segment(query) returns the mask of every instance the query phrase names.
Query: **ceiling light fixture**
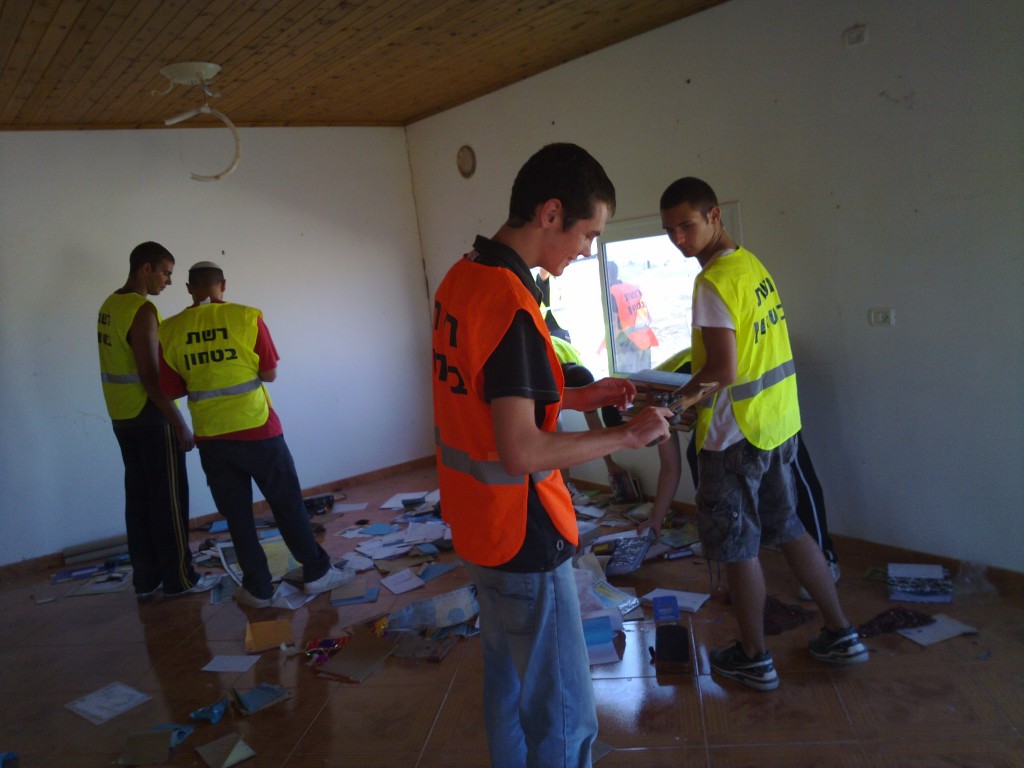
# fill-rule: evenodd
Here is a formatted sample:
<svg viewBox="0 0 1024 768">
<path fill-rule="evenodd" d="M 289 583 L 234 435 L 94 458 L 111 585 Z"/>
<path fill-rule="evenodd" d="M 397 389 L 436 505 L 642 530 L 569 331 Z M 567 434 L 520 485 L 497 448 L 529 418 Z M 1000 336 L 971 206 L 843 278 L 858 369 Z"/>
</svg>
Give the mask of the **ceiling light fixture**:
<svg viewBox="0 0 1024 768">
<path fill-rule="evenodd" d="M 215 175 L 203 175 L 192 173 L 191 178 L 197 181 L 216 181 L 230 174 L 238 165 L 240 158 L 240 140 L 236 127 L 223 113 L 211 107 L 207 101 L 211 98 L 219 98 L 221 94 L 210 92 L 209 83 L 220 72 L 221 66 L 208 62 L 183 62 L 165 66 L 159 72 L 170 81 L 164 91 L 153 91 L 153 95 L 164 95 L 170 92 L 175 84 L 188 85 L 201 85 L 204 95 L 204 102 L 201 106 L 165 120 L 165 125 L 171 126 L 201 114 L 210 114 L 221 120 L 231 131 L 235 145 L 234 157 L 226 169 Z"/>
</svg>

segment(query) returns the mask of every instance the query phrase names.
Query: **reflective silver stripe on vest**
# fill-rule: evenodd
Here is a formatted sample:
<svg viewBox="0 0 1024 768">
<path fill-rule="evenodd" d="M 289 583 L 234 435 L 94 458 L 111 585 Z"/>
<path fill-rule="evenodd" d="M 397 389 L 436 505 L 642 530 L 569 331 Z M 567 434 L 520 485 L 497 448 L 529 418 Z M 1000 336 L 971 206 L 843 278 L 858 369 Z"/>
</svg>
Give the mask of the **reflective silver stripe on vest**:
<svg viewBox="0 0 1024 768">
<path fill-rule="evenodd" d="M 776 367 L 767 371 L 759 378 L 753 381 L 730 387 L 731 396 L 733 401 L 743 400 L 753 398 L 764 390 L 782 381 L 786 378 L 795 374 L 795 366 L 794 361 L 790 359 Z"/>
<path fill-rule="evenodd" d="M 442 464 L 450 469 L 469 475 L 481 483 L 488 485 L 522 485 L 524 475 L 509 475 L 498 461 L 480 461 L 472 459 L 466 452 L 443 443 L 440 438 L 439 429 L 435 427 L 435 442 L 439 446 Z M 535 484 L 540 482 L 552 474 L 552 470 L 537 471 L 530 475 Z"/>
<path fill-rule="evenodd" d="M 140 383 L 141 379 L 138 373 L 122 374 L 101 373 L 101 380 L 103 383 L 114 384 L 123 384 Z"/>
<path fill-rule="evenodd" d="M 219 389 L 198 391 L 190 391 L 188 395 L 188 400 L 195 402 L 210 399 L 217 397 L 247 393 L 262 387 L 262 380 L 258 378 L 252 380 L 228 387 Z"/>
</svg>

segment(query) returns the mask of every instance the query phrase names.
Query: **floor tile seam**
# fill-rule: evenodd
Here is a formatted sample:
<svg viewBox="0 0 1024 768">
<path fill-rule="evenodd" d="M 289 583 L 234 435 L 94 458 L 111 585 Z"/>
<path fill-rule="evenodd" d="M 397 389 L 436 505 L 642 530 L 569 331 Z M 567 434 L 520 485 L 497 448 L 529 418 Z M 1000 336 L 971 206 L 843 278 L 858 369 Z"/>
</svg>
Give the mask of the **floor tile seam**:
<svg viewBox="0 0 1024 768">
<path fill-rule="evenodd" d="M 993 703 L 1005 720 L 1009 728 L 1013 733 L 1017 738 L 1024 737 L 1024 719 L 1019 719 L 1001 703 L 993 697 Z M 1021 714 L 1018 712 L 1018 716 Z"/>
<path fill-rule="evenodd" d="M 712 768 L 708 725 L 708 716 L 706 709 L 705 693 L 701 678 L 706 677 L 710 679 L 711 675 L 702 675 L 694 673 L 694 680 L 697 690 L 697 697 L 699 709 L 701 726 L 701 735 L 703 743 L 705 763 L 706 768 Z M 695 640 L 691 631 L 691 638 L 692 651 L 696 654 Z M 696 666 L 696 659 L 694 663 Z"/>
<path fill-rule="evenodd" d="M 444 709 L 449 702 L 449 697 L 452 693 L 456 679 L 464 664 L 468 663 L 468 654 L 462 653 L 459 659 L 459 662 L 455 669 L 448 679 L 447 687 L 440 701 L 436 712 L 419 751 L 416 763 L 411 768 L 418 768 L 422 763 L 426 756 L 427 750 L 439 723 Z"/>
<path fill-rule="evenodd" d="M 858 738 L 844 738 L 840 739 L 815 739 L 811 740 L 793 739 L 773 741 L 763 740 L 711 743 L 707 745 L 708 751 L 740 748 L 815 747 L 830 747 L 853 746 L 861 747 L 862 740 Z"/>
<path fill-rule="evenodd" d="M 855 721 L 845 698 L 842 693 L 841 686 L 838 685 L 835 675 L 829 672 L 828 679 L 848 726 L 855 727 Z"/>
<path fill-rule="evenodd" d="M 310 732 L 314 724 L 324 711 L 330 704 L 334 696 L 340 692 L 342 685 L 341 683 L 332 683 L 334 690 L 329 692 L 321 704 L 311 716 L 302 732 L 294 742 L 294 744 L 281 768 L 285 767 L 292 757 L 298 754 L 307 754 L 299 751 L 299 748 L 303 741 Z"/>
</svg>

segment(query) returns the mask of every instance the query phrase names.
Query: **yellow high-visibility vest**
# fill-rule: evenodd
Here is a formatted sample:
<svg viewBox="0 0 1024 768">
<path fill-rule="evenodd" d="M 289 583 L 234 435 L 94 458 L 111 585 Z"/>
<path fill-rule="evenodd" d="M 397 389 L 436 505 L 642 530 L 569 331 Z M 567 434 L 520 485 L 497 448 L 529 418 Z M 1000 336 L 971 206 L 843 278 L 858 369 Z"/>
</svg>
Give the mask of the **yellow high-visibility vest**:
<svg viewBox="0 0 1024 768">
<path fill-rule="evenodd" d="M 164 359 L 186 382 L 194 434 L 203 437 L 212 437 L 262 426 L 268 420 L 271 403 L 269 395 L 258 374 L 259 357 L 254 350 L 261 313 L 258 309 L 238 304 L 226 303 L 211 303 L 187 309 L 162 323 L 159 330 Z"/>
<path fill-rule="evenodd" d="M 720 257 L 696 277 L 694 294 L 701 279 L 710 283 L 721 297 L 735 320 L 737 353 L 737 377 L 731 386 L 697 405 L 696 443 L 698 450 L 703 446 L 717 399 L 727 396 L 738 426 L 748 441 L 764 451 L 775 448 L 797 433 L 801 427 L 795 368 L 783 306 L 771 275 L 752 253 L 742 247 L 732 253 Z M 694 327 L 692 334 L 693 369 L 695 373 L 703 367 L 707 358 L 700 328 Z"/>
<path fill-rule="evenodd" d="M 570 343 L 556 336 L 551 336 L 551 341 L 557 358 L 561 364 L 572 363 L 578 365 L 583 365 L 582 359 L 578 350 Z"/>
<path fill-rule="evenodd" d="M 102 387 L 107 410 L 112 420 L 126 420 L 139 416 L 149 397 L 142 385 L 128 336 L 130 328 L 139 309 L 149 301 L 146 297 L 134 292 L 110 294 L 99 310 L 97 325 L 97 337 Z M 157 310 L 158 322 L 160 316 Z"/>
</svg>

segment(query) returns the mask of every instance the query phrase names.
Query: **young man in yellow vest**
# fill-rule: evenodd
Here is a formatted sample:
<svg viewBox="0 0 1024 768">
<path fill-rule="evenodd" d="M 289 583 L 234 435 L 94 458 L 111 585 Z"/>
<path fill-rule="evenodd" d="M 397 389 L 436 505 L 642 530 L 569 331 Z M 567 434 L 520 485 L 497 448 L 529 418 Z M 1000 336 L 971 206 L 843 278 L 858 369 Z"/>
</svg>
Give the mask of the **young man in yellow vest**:
<svg viewBox="0 0 1024 768">
<path fill-rule="evenodd" d="M 824 492 L 800 430 L 797 434 L 796 460 L 791 464 L 797 491 L 796 513 L 806 531 L 810 534 L 824 554 L 833 582 L 838 582 L 841 574 L 835 549 L 828 531 Z M 658 445 L 659 471 L 655 501 L 649 520 L 650 528 L 659 533 L 676 494 L 681 476 L 681 448 L 676 435 Z M 687 347 L 659 364 L 654 369 L 691 374 L 691 349 Z M 695 489 L 698 485 L 699 473 L 694 435 L 691 433 L 686 450 L 686 458 Z M 810 595 L 802 585 L 797 593 L 801 600 L 812 601 Z"/>
<path fill-rule="evenodd" d="M 184 454 L 194 446 L 193 435 L 174 403 L 160 393 L 157 330 L 161 318 L 157 309 L 147 296 L 157 295 L 172 282 L 174 258 L 166 248 L 152 241 L 139 244 L 130 254 L 130 275 L 124 286 L 110 295 L 99 309 L 97 333 L 102 385 L 105 401 L 122 454 L 125 471 L 125 515 L 127 542 L 133 569 L 133 585 L 138 598 L 149 598 L 161 590 L 166 597 L 206 591 L 218 583 L 215 577 L 200 576 L 193 567 L 188 542 L 189 511 L 188 480 Z"/>
<path fill-rule="evenodd" d="M 796 515 L 796 492 L 791 465 L 795 458 L 800 421 L 795 371 L 783 304 L 771 275 L 751 252 L 733 242 L 723 226 L 717 199 L 711 187 L 701 180 L 688 176 L 669 185 L 660 200 L 663 229 L 685 257 L 697 259 L 702 268 L 695 281 L 693 300 L 692 366 L 694 373 L 683 394 L 715 381 L 720 389 L 697 405 L 696 443 L 700 479 L 696 496 L 699 530 L 706 558 L 726 563 L 729 588 L 741 639 L 732 647 L 711 653 L 712 671 L 760 690 L 773 690 L 780 683 L 764 638 L 763 618 L 766 590 L 758 554 L 761 543 L 779 545 L 795 575 L 821 610 L 825 626 L 808 647 L 813 658 L 844 665 L 866 661 L 869 655 L 842 610 L 825 558 Z"/>
<path fill-rule="evenodd" d="M 266 498 L 283 539 L 296 560 L 302 564 L 305 594 L 318 594 L 334 588 L 345 580 L 313 536 L 294 463 L 264 383 L 276 380 L 279 356 L 259 309 L 223 301 L 226 283 L 222 269 L 212 262 L 199 262 L 190 268 L 187 286 L 194 304 L 160 326 L 161 364 L 160 383 L 164 392 L 175 399 L 186 394 L 203 469 L 219 513 L 226 518 L 243 578 L 234 598 L 243 605 L 259 608 L 271 606 L 274 590 L 266 556 L 260 544 L 252 510 L 253 499 L 252 482 L 256 483 Z"/>
<path fill-rule="evenodd" d="M 567 389 L 539 307 L 540 293 L 529 270 L 537 266 L 556 276 L 576 258 L 586 256 L 614 210 L 615 190 L 599 163 L 584 150 L 572 144 L 552 144 L 535 153 L 520 170 L 512 187 L 509 218 L 492 238 L 477 236 L 472 250 L 451 268 L 436 292 L 433 319 L 433 402 L 442 514 L 451 527 L 453 543 L 477 589 L 485 672 L 484 709 L 492 767 L 591 766 L 590 750 L 597 731 L 595 704 L 570 558 L 579 540 L 573 507 L 558 467 L 576 465 L 624 448 L 636 448 L 668 436 L 668 409 L 648 408 L 624 426 L 594 431 L 556 432 L 559 408 L 587 411 L 605 405 L 628 406 L 636 390 L 626 379 L 604 379 L 581 389 Z"/>
</svg>

